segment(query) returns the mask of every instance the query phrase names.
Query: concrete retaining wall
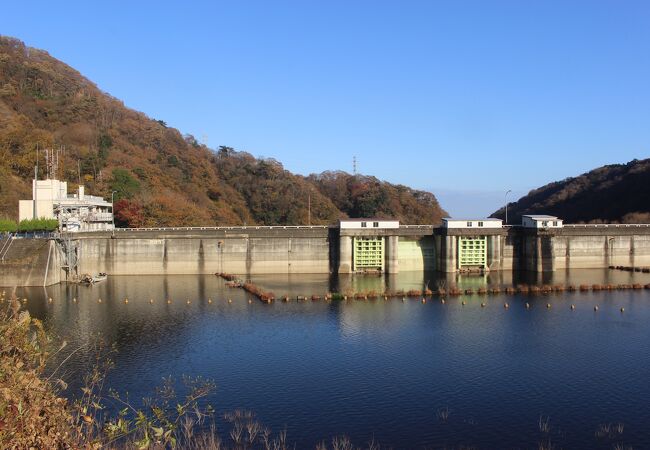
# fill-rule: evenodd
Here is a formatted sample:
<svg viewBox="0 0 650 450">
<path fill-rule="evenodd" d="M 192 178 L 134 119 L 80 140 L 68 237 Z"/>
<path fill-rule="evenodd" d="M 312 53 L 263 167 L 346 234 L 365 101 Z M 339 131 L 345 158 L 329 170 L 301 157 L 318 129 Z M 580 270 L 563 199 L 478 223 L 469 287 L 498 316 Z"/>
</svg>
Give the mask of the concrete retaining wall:
<svg viewBox="0 0 650 450">
<path fill-rule="evenodd" d="M 646 226 L 586 226 L 552 230 L 532 230 L 515 227 L 488 233 L 488 265 L 491 270 L 541 272 L 550 272 L 567 269 L 606 268 L 611 265 L 638 266 L 650 266 L 650 227 Z M 446 272 L 457 272 L 457 237 L 468 231 L 464 231 L 456 233 L 439 235 L 443 247 L 438 254 L 439 270 Z"/>
<path fill-rule="evenodd" d="M 399 272 L 418 271 L 428 271 L 435 270 L 436 251 L 435 242 L 433 235 L 419 238 L 399 237 L 398 248 Z"/>
<path fill-rule="evenodd" d="M 650 235 L 633 235 L 617 236 L 607 235 L 593 236 L 558 236 L 553 238 L 553 242 L 555 258 L 555 269 L 576 268 L 599 268 L 611 265 L 636 266 L 650 266 Z"/>
<path fill-rule="evenodd" d="M 0 286 L 4 287 L 25 286 L 48 286 L 60 283 L 65 276 L 61 268 L 62 264 L 61 252 L 59 246 L 53 241 L 45 239 L 14 239 L 5 256 L 4 261 L 0 262 Z"/>
<path fill-rule="evenodd" d="M 108 232 L 72 233 L 65 242 L 78 256 L 77 275 L 104 273 L 119 275 L 209 274 L 217 272 L 234 273 L 245 277 L 262 274 L 308 274 L 349 273 L 352 260 L 351 242 L 354 235 L 370 235 L 371 230 L 363 230 L 353 235 L 324 227 L 241 227 L 218 229 L 173 229 Z M 551 230 L 531 230 L 516 228 L 484 231 L 488 238 L 488 266 L 491 271 L 526 271 L 540 273 L 568 269 L 605 268 L 611 265 L 650 266 L 650 227 L 593 227 L 585 226 Z M 457 271 L 458 237 L 468 233 L 476 234 L 476 230 L 446 230 L 423 227 L 402 227 L 398 230 L 379 230 L 387 243 L 387 274 L 436 270 L 453 273 Z M 55 284 L 67 278 L 63 269 L 62 244 L 44 239 L 15 239 L 6 255 L 6 262 L 0 264 L 0 286 L 39 286 Z"/>
<path fill-rule="evenodd" d="M 283 273 L 329 273 L 330 248 L 326 228 L 324 233 L 316 234 L 310 232 L 274 233 L 270 235 L 256 232 L 223 234 L 215 236 L 208 233 L 188 238 L 176 236 L 147 234 L 141 236 L 125 235 L 79 239 L 79 259 L 78 270 L 79 274 L 105 272 L 114 275 L 187 274 L 206 274 L 222 272 L 244 275 Z"/>
</svg>

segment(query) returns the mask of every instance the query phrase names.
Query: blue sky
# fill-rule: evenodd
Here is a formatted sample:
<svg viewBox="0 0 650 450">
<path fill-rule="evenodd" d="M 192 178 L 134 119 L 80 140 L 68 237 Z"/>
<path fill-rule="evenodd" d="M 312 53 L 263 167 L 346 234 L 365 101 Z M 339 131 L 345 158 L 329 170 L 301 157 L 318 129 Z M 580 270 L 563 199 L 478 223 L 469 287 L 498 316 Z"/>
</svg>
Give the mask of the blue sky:
<svg viewBox="0 0 650 450">
<path fill-rule="evenodd" d="M 304 174 L 338 169 L 352 172 L 352 157 L 357 157 L 359 172 L 434 192 L 451 215 L 485 215 L 500 207 L 507 189 L 512 189 L 511 200 L 533 188 L 604 165 L 650 156 L 650 2 L 644 1 L 303 1 L 166 2 L 154 1 L 71 2 L 9 2 L 0 11 L 0 34 L 14 36 L 68 63 L 125 104 L 191 134 L 212 147 L 226 145 L 282 161 L 287 169 Z"/>
</svg>

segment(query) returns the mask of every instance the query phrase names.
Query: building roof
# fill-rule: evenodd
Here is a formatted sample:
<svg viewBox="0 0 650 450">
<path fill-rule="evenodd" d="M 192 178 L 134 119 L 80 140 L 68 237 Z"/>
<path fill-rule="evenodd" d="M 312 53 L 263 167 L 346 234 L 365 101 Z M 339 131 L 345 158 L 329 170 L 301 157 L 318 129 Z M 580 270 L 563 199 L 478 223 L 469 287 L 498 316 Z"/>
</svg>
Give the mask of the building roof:
<svg viewBox="0 0 650 450">
<path fill-rule="evenodd" d="M 444 218 L 441 220 L 450 221 L 497 221 L 502 222 L 502 219 L 494 218 Z"/>
<path fill-rule="evenodd" d="M 369 221 L 400 221 L 397 219 L 377 218 L 350 218 L 346 219 L 340 219 L 339 222 L 350 222 Z"/>
<path fill-rule="evenodd" d="M 534 220 L 541 219 L 539 220 L 548 219 L 558 219 L 558 217 L 557 216 L 545 215 L 533 215 L 525 214 L 527 215 L 523 215 L 523 217 L 527 217 L 532 219 Z"/>
</svg>

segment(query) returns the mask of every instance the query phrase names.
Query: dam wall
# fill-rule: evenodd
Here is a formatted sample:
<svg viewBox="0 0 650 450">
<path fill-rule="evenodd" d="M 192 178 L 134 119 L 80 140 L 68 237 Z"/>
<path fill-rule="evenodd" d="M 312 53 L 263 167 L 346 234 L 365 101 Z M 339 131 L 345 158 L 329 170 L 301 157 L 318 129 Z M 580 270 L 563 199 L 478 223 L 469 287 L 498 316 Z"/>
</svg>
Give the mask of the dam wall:
<svg viewBox="0 0 650 450">
<path fill-rule="evenodd" d="M 461 272 L 459 248 L 464 238 L 480 238 L 485 250 L 483 271 L 544 273 L 574 269 L 606 268 L 610 266 L 650 267 L 650 225 L 569 225 L 554 229 L 533 229 L 511 226 L 492 229 L 451 229 L 422 225 L 414 225 L 382 230 L 344 230 L 327 226 L 283 227 L 168 228 L 69 233 L 49 239 L 16 238 L 0 240 L 0 286 L 44 286 L 75 279 L 86 274 L 107 273 L 113 275 L 152 275 L 233 273 L 243 278 L 264 274 L 313 274 L 350 273 L 354 264 L 353 247 L 356 239 L 377 238 L 383 241 L 383 259 L 378 264 L 381 271 L 390 275 L 405 272 L 437 271 L 449 273 Z"/>
<path fill-rule="evenodd" d="M 0 262 L 0 286 L 4 287 L 23 286 L 50 286 L 65 280 L 65 273 L 62 268 L 63 260 L 61 249 L 54 240 L 44 239 L 26 239 L 19 238 L 10 240 L 6 239 L 0 240 L 0 248 L 4 248 Z"/>
<path fill-rule="evenodd" d="M 482 230 L 482 235 L 487 237 L 487 266 L 488 270 L 539 272 L 552 272 L 557 270 L 606 268 L 610 266 L 650 267 L 650 225 L 642 224 L 599 224 L 597 225 L 566 225 L 562 228 L 552 229 L 529 229 L 521 227 L 504 227 L 500 229 Z M 458 271 L 458 238 L 464 236 L 476 236 L 477 230 L 447 230 L 440 228 L 437 230 L 441 244 L 437 248 L 437 270 L 453 273 Z"/>
<path fill-rule="evenodd" d="M 235 227 L 227 229 L 183 230 L 117 231 L 113 233 L 85 233 L 78 238 L 78 263 L 77 270 L 78 274 L 104 272 L 114 275 L 209 274 L 220 272 L 230 273 L 246 276 L 258 274 L 290 273 L 329 273 L 330 250 L 328 227 Z"/>
<path fill-rule="evenodd" d="M 398 238 L 397 259 L 400 272 L 420 271 L 431 271 L 436 270 L 436 242 L 434 236 L 430 235 L 431 236 L 411 237 L 401 236 Z"/>
<path fill-rule="evenodd" d="M 645 226 L 605 225 L 592 227 L 575 225 L 573 226 L 565 226 L 560 233 L 552 235 L 545 251 L 548 259 L 553 259 L 553 267 L 549 270 L 555 270 L 571 268 L 599 268 L 611 266 L 650 267 L 650 228 Z"/>
</svg>

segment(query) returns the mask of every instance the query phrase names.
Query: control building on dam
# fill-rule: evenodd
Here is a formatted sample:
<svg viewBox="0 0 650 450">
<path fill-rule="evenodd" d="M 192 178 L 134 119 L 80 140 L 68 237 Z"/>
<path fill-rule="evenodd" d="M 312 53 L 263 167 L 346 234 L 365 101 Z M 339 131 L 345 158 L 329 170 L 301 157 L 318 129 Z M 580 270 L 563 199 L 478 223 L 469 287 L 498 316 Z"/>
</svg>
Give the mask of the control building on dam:
<svg viewBox="0 0 650 450">
<path fill-rule="evenodd" d="M 554 216 L 524 216 L 521 226 L 504 226 L 499 219 L 444 219 L 442 225 L 404 225 L 394 220 L 378 219 L 360 219 L 344 220 L 334 226 L 274 226 L 123 229 L 63 233 L 47 241 L 15 237 L 0 239 L 0 286 L 47 285 L 77 278 L 85 274 L 141 275 L 233 273 L 245 277 L 258 274 L 345 273 L 379 272 L 391 274 L 410 271 L 436 271 L 445 272 L 522 270 L 536 272 L 554 271 L 572 268 L 605 268 L 612 265 L 635 266 L 650 266 L 650 225 L 567 225 Z"/>
</svg>

